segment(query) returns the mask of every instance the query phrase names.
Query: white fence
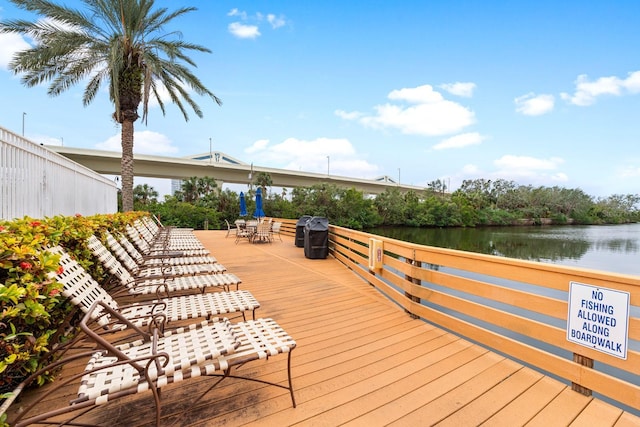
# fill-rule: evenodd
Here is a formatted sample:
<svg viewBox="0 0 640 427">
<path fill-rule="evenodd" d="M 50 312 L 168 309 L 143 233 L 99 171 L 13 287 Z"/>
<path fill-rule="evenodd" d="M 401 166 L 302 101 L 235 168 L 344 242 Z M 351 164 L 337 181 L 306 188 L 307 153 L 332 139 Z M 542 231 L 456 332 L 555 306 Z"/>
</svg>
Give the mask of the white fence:
<svg viewBox="0 0 640 427">
<path fill-rule="evenodd" d="M 25 216 L 40 218 L 61 215 L 112 213 L 117 211 L 117 188 L 115 183 L 87 168 L 1 127 L 0 128 L 0 218 L 8 220 Z"/>
</svg>

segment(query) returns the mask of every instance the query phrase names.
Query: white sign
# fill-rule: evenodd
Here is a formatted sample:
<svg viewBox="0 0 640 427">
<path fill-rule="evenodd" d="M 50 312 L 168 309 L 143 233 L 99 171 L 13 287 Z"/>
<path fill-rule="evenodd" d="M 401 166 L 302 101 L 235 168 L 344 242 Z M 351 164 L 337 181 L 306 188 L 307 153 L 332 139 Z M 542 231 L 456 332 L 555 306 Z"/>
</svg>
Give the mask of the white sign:
<svg viewBox="0 0 640 427">
<path fill-rule="evenodd" d="M 567 320 L 567 340 L 626 360 L 627 356 L 629 311 L 630 294 L 627 292 L 588 285 L 576 282 L 570 282 L 568 322 Z"/>
</svg>

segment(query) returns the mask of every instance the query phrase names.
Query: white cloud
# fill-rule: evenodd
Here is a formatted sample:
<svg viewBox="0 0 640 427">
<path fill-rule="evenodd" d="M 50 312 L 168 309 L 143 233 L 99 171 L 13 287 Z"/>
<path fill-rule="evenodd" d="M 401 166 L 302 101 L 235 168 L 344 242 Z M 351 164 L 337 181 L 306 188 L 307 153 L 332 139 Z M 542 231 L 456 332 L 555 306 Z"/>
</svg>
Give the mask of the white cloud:
<svg viewBox="0 0 640 427">
<path fill-rule="evenodd" d="M 268 140 L 258 140 L 244 151 L 249 154 L 259 153 L 260 157 L 259 165 L 261 165 L 299 171 L 322 173 L 326 173 L 329 166 L 330 174 L 366 178 L 374 178 L 378 173 L 378 167 L 362 159 L 362 155 L 358 154 L 349 140 L 340 138 L 319 138 L 312 140 L 303 140 L 295 138 L 288 138 L 281 143 L 271 145 Z"/>
<path fill-rule="evenodd" d="M 417 104 L 430 103 L 436 103 L 440 102 L 444 99 L 440 93 L 433 90 L 432 85 L 424 85 L 414 88 L 405 88 L 391 91 L 387 97 L 392 100 L 399 100 Z"/>
<path fill-rule="evenodd" d="M 11 61 L 15 53 L 24 50 L 31 48 L 31 46 L 19 35 L 11 33 L 6 34 L 0 34 L 0 69 L 8 69 L 9 62 Z"/>
<path fill-rule="evenodd" d="M 542 159 L 526 156 L 505 155 L 494 161 L 495 165 L 502 170 L 554 170 L 561 164 L 565 162 L 562 158 L 554 157 L 547 159 Z"/>
<path fill-rule="evenodd" d="M 625 79 L 623 85 L 631 94 L 640 93 L 640 71 L 636 71 L 629 74 L 626 80 Z"/>
<path fill-rule="evenodd" d="M 533 93 L 528 93 L 528 94 L 515 98 L 516 111 L 522 114 L 532 116 L 536 116 L 545 114 L 553 110 L 555 99 L 553 95 L 544 94 L 540 95 L 537 95 Z"/>
<path fill-rule="evenodd" d="M 424 104 L 413 107 L 404 108 L 396 105 L 386 104 L 375 107 L 377 115 L 362 118 L 360 123 L 375 128 L 383 128 L 387 127 L 399 129 L 403 134 L 413 134 L 429 136 L 436 136 L 449 134 L 457 132 L 475 122 L 474 113 L 458 104 L 450 101 L 443 101 L 438 103 Z"/>
<path fill-rule="evenodd" d="M 343 110 L 335 110 L 334 114 L 343 119 L 348 120 L 356 120 L 363 116 L 364 114 L 360 112 L 356 111 L 351 112 L 347 112 Z"/>
<path fill-rule="evenodd" d="M 233 35 L 238 38 L 245 39 L 250 38 L 248 39 L 253 39 L 261 35 L 258 27 L 254 25 L 246 25 L 239 22 L 234 22 L 228 25 L 229 32 Z"/>
<path fill-rule="evenodd" d="M 496 169 L 492 170 L 483 170 L 479 166 L 472 164 L 465 165 L 458 174 L 451 175 L 451 179 L 455 182 L 461 182 L 467 179 L 490 179 L 494 180 L 501 179 L 514 182 L 519 185 L 549 186 L 560 185 L 569 181 L 568 176 L 564 172 L 557 170 L 565 161 L 560 158 L 554 157 L 547 159 L 543 159 L 527 156 L 505 155 L 493 162 Z"/>
<path fill-rule="evenodd" d="M 437 144 L 433 146 L 433 149 L 438 150 L 454 148 L 462 148 L 470 145 L 474 145 L 481 144 L 485 137 L 476 132 L 466 133 L 460 134 L 444 140 Z"/>
<path fill-rule="evenodd" d="M 466 164 L 468 165 L 463 166 L 462 171 L 463 175 L 468 176 L 472 176 L 477 174 L 481 171 L 480 170 L 477 165 L 470 164 Z"/>
<path fill-rule="evenodd" d="M 261 151 L 267 148 L 269 141 L 268 139 L 262 139 L 255 142 L 249 147 L 244 150 L 246 153 L 250 154 Z"/>
<path fill-rule="evenodd" d="M 439 86 L 439 87 L 452 94 L 457 96 L 466 97 L 471 97 L 476 87 L 476 84 L 471 82 L 458 82 L 454 83 L 448 84 L 443 84 Z"/>
<path fill-rule="evenodd" d="M 622 178 L 636 178 L 640 177 L 640 166 L 628 166 L 619 170 L 618 174 L 617 175 Z"/>
<path fill-rule="evenodd" d="M 235 17 L 235 16 L 239 17 L 244 20 L 248 19 L 247 18 L 247 16 L 246 12 L 242 11 L 238 11 L 240 10 L 236 8 L 232 8 L 227 14 L 227 16 L 230 16 Z"/>
<path fill-rule="evenodd" d="M 339 138 L 323 138 L 308 141 L 295 138 L 288 138 L 280 144 L 276 144 L 271 148 L 273 152 L 284 157 L 299 157 L 301 154 L 306 157 L 311 156 L 317 157 L 325 155 L 341 155 L 346 156 L 355 154 L 355 150 L 352 145 L 347 139 Z"/>
<path fill-rule="evenodd" d="M 155 82 L 156 86 L 156 91 L 163 103 L 166 109 L 167 104 L 172 102 L 172 100 L 168 90 L 160 81 L 156 80 Z M 154 95 L 152 90 L 149 97 L 149 108 L 159 107 L 159 103 L 156 97 Z M 183 82 L 179 81 L 178 84 L 186 93 L 193 93 L 193 91 L 188 85 Z"/>
<path fill-rule="evenodd" d="M 134 132 L 134 153 L 139 154 L 162 155 L 166 155 L 173 154 L 178 152 L 178 148 L 172 145 L 172 142 L 165 135 L 152 131 L 147 130 Z M 121 152 L 121 136 L 118 134 L 107 139 L 106 141 L 96 144 L 97 149 Z"/>
<path fill-rule="evenodd" d="M 408 106 L 388 103 L 374 107 L 376 115 L 365 115 L 359 118 L 359 122 L 365 126 L 377 129 L 392 128 L 399 129 L 402 133 L 429 136 L 437 136 L 450 134 L 458 132 L 475 122 L 475 116 L 473 112 L 460 104 L 444 99 L 442 95 L 429 85 L 425 85 L 413 88 L 405 88 L 391 91 L 388 95 L 389 100 L 402 101 L 415 105 Z M 354 120 L 356 116 L 349 113 L 337 113 L 340 117 Z"/>
<path fill-rule="evenodd" d="M 596 102 L 597 97 L 605 95 L 616 96 L 620 96 L 626 94 L 634 94 L 640 92 L 640 71 L 636 71 L 628 74 L 627 79 L 622 79 L 616 76 L 601 77 L 594 81 L 589 81 L 587 74 L 579 75 L 575 82 L 576 89 L 573 95 L 566 93 L 561 94 L 561 98 L 572 104 L 579 106 L 589 106 Z"/>
<path fill-rule="evenodd" d="M 64 142 L 62 138 L 56 138 L 51 136 L 43 135 L 28 135 L 28 138 L 40 144 L 48 145 L 53 146 L 63 146 Z"/>
<path fill-rule="evenodd" d="M 236 8 L 232 8 L 226 15 L 232 17 L 239 19 L 239 21 L 233 22 L 228 25 L 228 29 L 231 34 L 238 38 L 245 39 L 254 39 L 262 35 L 260 31 L 260 25 L 266 21 L 274 30 L 284 26 L 288 23 L 284 15 L 278 15 L 271 13 L 264 14 L 259 11 L 252 16 Z"/>
<path fill-rule="evenodd" d="M 273 14 L 267 14 L 267 20 L 271 25 L 273 29 L 276 29 L 286 25 L 286 21 L 284 17 L 285 16 L 279 15 L 281 16 L 277 16 Z"/>
</svg>

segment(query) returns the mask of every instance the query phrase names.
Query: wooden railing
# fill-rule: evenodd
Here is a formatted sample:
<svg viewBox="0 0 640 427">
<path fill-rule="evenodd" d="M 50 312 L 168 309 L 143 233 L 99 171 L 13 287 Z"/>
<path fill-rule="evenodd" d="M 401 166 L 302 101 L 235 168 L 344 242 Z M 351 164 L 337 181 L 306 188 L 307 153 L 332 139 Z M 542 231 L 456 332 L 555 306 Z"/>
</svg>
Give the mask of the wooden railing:
<svg viewBox="0 0 640 427">
<path fill-rule="evenodd" d="M 592 391 L 636 409 L 640 409 L 640 386 L 637 379 L 640 372 L 640 277 L 623 275 L 419 245 L 330 225 L 329 230 L 329 253 L 404 309 L 409 315 L 437 325 L 519 361 L 572 383 L 574 390 L 589 395 Z M 596 289 L 629 294 L 628 334 L 627 359 L 585 346 L 567 338 L 570 282 L 592 286 Z M 295 235 L 296 220 L 281 220 L 286 234 Z M 370 258 L 371 239 L 375 239 L 374 249 Z"/>
<path fill-rule="evenodd" d="M 297 220 L 285 219 L 274 219 L 274 221 L 278 221 L 282 222 L 281 230 L 281 234 L 285 235 L 294 236 L 295 236 L 297 224 Z"/>
</svg>

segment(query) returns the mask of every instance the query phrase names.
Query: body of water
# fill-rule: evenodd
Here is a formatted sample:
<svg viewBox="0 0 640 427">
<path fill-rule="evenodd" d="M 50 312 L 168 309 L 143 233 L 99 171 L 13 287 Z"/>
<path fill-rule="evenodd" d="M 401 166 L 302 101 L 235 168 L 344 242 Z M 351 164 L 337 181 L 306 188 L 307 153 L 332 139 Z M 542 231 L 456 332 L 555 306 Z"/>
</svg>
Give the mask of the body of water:
<svg viewBox="0 0 640 427">
<path fill-rule="evenodd" d="M 385 227 L 366 230 L 371 233 L 420 244 L 534 261 L 553 263 L 623 274 L 627 274 L 640 276 L 640 224 L 624 224 L 619 225 L 585 226 L 525 226 L 462 228 L 431 228 Z"/>
</svg>

